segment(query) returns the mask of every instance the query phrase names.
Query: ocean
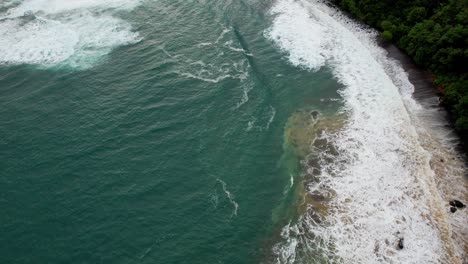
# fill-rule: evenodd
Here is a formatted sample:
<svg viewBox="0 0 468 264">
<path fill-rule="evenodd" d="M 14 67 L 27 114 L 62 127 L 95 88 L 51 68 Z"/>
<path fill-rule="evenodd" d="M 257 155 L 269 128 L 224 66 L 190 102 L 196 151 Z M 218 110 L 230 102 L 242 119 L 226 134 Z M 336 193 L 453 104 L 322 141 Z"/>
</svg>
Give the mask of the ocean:
<svg viewBox="0 0 468 264">
<path fill-rule="evenodd" d="M 99 0 L 5 0 L 0 3 L 0 250 L 0 263 L 230 263 L 463 263 L 467 261 L 467 210 L 449 213 L 449 199 L 467 201 L 465 165 L 462 154 L 455 149 L 453 132 L 428 113 L 438 112 L 422 100 L 414 100 L 414 87 L 400 62 L 390 57 L 378 43 L 378 33 L 350 19 L 325 1 L 305 0 Z M 404 249 L 398 249 L 398 241 L 404 241 Z"/>
</svg>

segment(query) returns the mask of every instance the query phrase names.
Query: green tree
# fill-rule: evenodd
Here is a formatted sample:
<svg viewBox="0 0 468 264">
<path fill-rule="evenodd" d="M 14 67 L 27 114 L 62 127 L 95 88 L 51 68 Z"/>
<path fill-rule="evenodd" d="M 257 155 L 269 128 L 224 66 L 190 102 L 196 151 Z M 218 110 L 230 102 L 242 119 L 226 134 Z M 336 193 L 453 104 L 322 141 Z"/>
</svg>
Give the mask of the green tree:
<svg viewBox="0 0 468 264">
<path fill-rule="evenodd" d="M 410 23 L 416 23 L 422 21 L 426 16 L 426 9 L 423 7 L 416 7 L 412 8 L 407 17 L 407 21 Z"/>
<path fill-rule="evenodd" d="M 384 40 L 387 41 L 391 41 L 393 37 L 392 33 L 390 31 L 386 30 L 384 31 L 383 31 L 381 35 Z"/>
</svg>

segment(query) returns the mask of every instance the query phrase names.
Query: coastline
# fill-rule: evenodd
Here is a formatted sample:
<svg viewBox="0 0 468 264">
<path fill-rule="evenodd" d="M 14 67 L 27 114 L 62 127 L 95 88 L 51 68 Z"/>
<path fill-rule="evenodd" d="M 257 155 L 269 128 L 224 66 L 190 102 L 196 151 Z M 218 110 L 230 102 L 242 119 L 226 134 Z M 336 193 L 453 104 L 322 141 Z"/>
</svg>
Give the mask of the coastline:
<svg viewBox="0 0 468 264">
<path fill-rule="evenodd" d="M 391 43 L 379 42 L 380 46 L 387 51 L 387 56 L 392 59 L 398 61 L 406 73 L 410 82 L 415 87 L 411 97 L 422 107 L 415 113 L 417 117 L 422 123 L 422 131 L 417 132 L 421 139 L 422 147 L 431 154 L 430 166 L 434 173 L 434 178 L 437 187 L 437 191 L 446 203 L 447 210 L 446 215 L 450 224 L 449 229 L 440 228 L 446 239 L 449 237 L 453 240 L 456 251 L 461 258 L 462 263 L 468 261 L 467 256 L 462 252 L 468 252 L 468 230 L 465 228 L 468 217 L 466 210 L 459 211 L 453 215 L 448 209 L 450 200 L 456 199 L 467 201 L 468 197 L 466 191 L 468 184 L 468 178 L 466 174 L 466 170 L 468 162 L 466 146 L 455 130 L 454 126 L 449 113 L 444 107 L 439 104 L 440 91 L 432 80 L 431 73 L 415 65 L 411 58 L 404 53 L 397 47 Z"/>
<path fill-rule="evenodd" d="M 376 30 L 359 21 L 329 2 L 324 4 L 332 10 L 324 15 L 313 5 L 301 5 L 290 1 L 290 6 L 284 5 L 277 7 L 281 15 L 278 24 L 287 25 L 277 39 L 290 41 L 281 42 L 286 50 L 294 52 L 290 59 L 293 63 L 312 68 L 321 62 L 321 57 L 315 58 L 312 53 L 327 45 L 320 45 L 295 28 L 303 28 L 308 32 L 315 30 L 319 36 L 331 37 L 349 52 L 328 54 L 324 49 L 325 56 L 344 58 L 350 67 L 338 69 L 341 79 L 350 76 L 347 99 L 358 99 L 352 102 L 364 117 L 355 130 L 360 132 L 346 138 L 338 143 L 353 142 L 357 138 L 365 145 L 372 139 L 374 144 L 370 147 L 378 162 L 368 159 L 365 163 L 387 165 L 376 168 L 354 166 L 360 170 L 346 171 L 343 176 L 351 175 L 356 176 L 349 180 L 344 177 L 336 177 L 341 171 L 321 174 L 318 184 L 308 186 L 312 192 L 304 194 L 312 196 L 327 188 L 333 191 L 331 201 L 319 201 L 332 209 L 332 215 L 331 224 L 324 228 L 314 206 L 296 223 L 287 223 L 281 231 L 283 241 L 275 245 L 275 254 L 286 263 L 300 255 L 308 245 L 316 245 L 307 249 L 319 256 L 332 252 L 327 258 L 332 259 L 337 256 L 345 257 L 349 262 L 374 263 L 378 260 L 398 259 L 397 263 L 415 263 L 410 260 L 428 261 L 438 259 L 440 263 L 465 263 L 468 242 L 466 209 L 453 214 L 448 203 L 453 199 L 467 200 L 467 184 L 462 151 L 456 147 L 460 141 L 452 128 L 446 110 L 439 106 L 438 92 L 432 82 L 430 73 L 416 67 L 409 57 L 390 44 L 381 44 Z M 381 241 L 394 241 L 396 235 L 403 234 L 410 250 L 396 254 L 390 243 Z M 363 63 L 350 53 L 357 52 L 367 47 L 373 58 Z M 392 112 L 392 105 L 401 112 L 404 122 L 393 122 L 392 117 L 386 118 Z M 374 68 L 365 66 L 374 60 L 382 66 L 385 74 L 374 72 Z M 376 245 L 369 245 L 368 251 L 348 245 L 356 244 L 363 245 L 374 240 Z M 393 146 L 394 142 L 402 142 L 402 146 L 408 146 L 407 151 L 384 146 Z M 400 161 L 390 164 L 386 163 L 389 152 Z M 345 38 L 349 32 L 359 39 L 360 44 L 352 45 L 353 37 Z M 372 137 L 380 131 L 394 133 L 393 139 L 385 132 L 381 136 Z M 306 45 L 313 51 L 305 54 L 302 47 Z M 379 124 L 378 128 L 373 130 L 367 124 Z M 378 224 L 383 220 L 393 224 L 383 226 Z M 315 168 L 313 163 L 307 171 L 312 174 Z M 368 197 L 379 198 L 378 202 L 369 201 Z M 371 232 L 360 229 L 360 225 L 365 225 Z M 339 237 L 335 243 L 321 243 L 333 241 L 332 237 Z M 321 31 L 321 27 L 333 28 L 329 31 Z M 366 137 L 359 139 L 362 133 L 369 132 Z M 339 23 L 347 29 L 343 30 L 334 23 Z M 353 153 L 361 153 L 362 149 L 356 148 Z M 391 196 L 381 195 L 380 189 Z M 402 105 L 391 104 L 401 100 Z M 315 234 L 308 238 L 307 233 Z M 309 7 L 309 12 L 302 12 Z M 325 174 L 334 176 L 326 178 Z M 310 201 L 304 197 L 303 202 Z M 370 54 L 359 54 L 364 57 Z M 372 105 L 376 100 L 380 103 Z M 365 101 L 369 98 L 378 99 Z"/>
<path fill-rule="evenodd" d="M 428 70 L 416 65 L 412 58 L 391 41 L 385 41 L 380 34 L 376 40 L 378 45 L 387 52 L 387 56 L 392 59 L 398 61 L 408 76 L 408 79 L 414 87 L 414 91 L 412 95 L 416 102 L 425 108 L 427 117 L 422 118 L 432 131 L 430 132 L 435 132 L 438 139 L 446 143 L 455 149 L 462 156 L 466 166 L 468 167 L 468 136 L 462 135 L 455 129 L 455 122 L 454 118 L 446 106 L 441 105 L 444 88 L 437 85 L 434 81 L 435 75 Z M 324 2 L 328 6 L 337 9 L 345 16 L 365 28 L 369 28 L 377 32 L 382 33 L 379 29 L 368 24 L 355 16 L 345 9 L 341 8 L 336 1 L 332 0 Z"/>
<path fill-rule="evenodd" d="M 463 3 L 456 1 L 446 1 L 442 3 L 428 2 L 402 2 L 395 5 L 395 2 L 368 2 L 357 0 L 331 0 L 329 3 L 346 14 L 350 18 L 379 32 L 380 39 L 394 45 L 406 56 L 413 65 L 430 76 L 431 86 L 437 87 L 437 103 L 444 108 L 448 125 L 458 136 L 457 144 L 464 154 L 468 153 L 468 118 L 466 110 L 468 102 L 466 96 L 467 79 L 466 57 L 462 57 L 464 42 L 467 36 L 466 32 L 459 34 L 451 34 L 459 29 L 465 28 L 468 24 L 461 18 L 467 15 Z M 433 39 L 440 37 L 436 44 Z"/>
<path fill-rule="evenodd" d="M 453 120 L 446 108 L 440 105 L 441 92 L 437 85 L 433 82 L 433 75 L 428 71 L 421 68 L 415 64 L 409 56 L 392 43 L 381 41 L 380 40 L 379 45 L 388 52 L 388 57 L 397 60 L 408 75 L 408 79 L 414 87 L 413 97 L 420 105 L 424 107 L 425 113 L 421 113 L 419 116 L 426 124 L 433 134 L 440 140 L 444 142 L 446 146 L 455 148 L 458 153 L 462 156 L 466 164 L 468 164 L 468 154 L 467 156 L 468 147 L 455 129 Z"/>
</svg>

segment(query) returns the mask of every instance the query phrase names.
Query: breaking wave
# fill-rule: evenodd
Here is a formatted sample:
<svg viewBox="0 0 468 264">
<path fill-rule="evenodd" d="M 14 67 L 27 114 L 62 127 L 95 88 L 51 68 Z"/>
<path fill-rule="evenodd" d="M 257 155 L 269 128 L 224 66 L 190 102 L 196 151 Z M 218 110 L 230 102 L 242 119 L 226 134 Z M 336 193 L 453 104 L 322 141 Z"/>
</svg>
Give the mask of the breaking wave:
<svg viewBox="0 0 468 264">
<path fill-rule="evenodd" d="M 340 92 L 344 100 L 342 111 L 347 117 L 344 127 L 339 132 L 322 134 L 320 140 L 327 144 L 319 144 L 308 158 L 316 161 L 307 163 L 308 174 L 313 175 L 314 180 L 306 183 L 307 196 L 324 198 L 316 202 L 328 209 L 321 211 L 315 210 L 314 205 L 309 205 L 307 211 L 296 221 L 285 226 L 281 233 L 282 240 L 273 247 L 276 263 L 301 263 L 313 260 L 330 263 L 462 263 L 463 246 L 457 246 L 452 237 L 451 227 L 443 197 L 437 187 L 437 176 L 431 165 L 432 154 L 425 149 L 427 144 L 422 142 L 421 124 L 412 112 L 421 108 L 411 97 L 413 87 L 399 64 L 387 58 L 385 51 L 377 45 L 375 32 L 359 25 L 320 1 L 309 2 L 305 1 L 279 0 L 272 9 L 274 18 L 272 27 L 264 34 L 275 42 L 293 65 L 315 72 L 325 66 L 331 68 L 336 79 L 345 86 Z M 404 241 L 405 250 L 397 250 L 398 241 Z"/>
<path fill-rule="evenodd" d="M 0 64 L 32 64 L 50 66 L 65 62 L 72 67 L 85 68 L 94 65 L 99 58 L 107 54 L 116 46 L 136 43 L 140 38 L 138 34 L 132 31 L 131 24 L 117 16 L 117 12 L 128 11 L 140 4 L 138 0 L 119 0 L 115 1 L 79 0 L 62 1 L 56 0 L 26 0 L 16 5 L 10 5 L 8 10 L 0 17 Z"/>
</svg>

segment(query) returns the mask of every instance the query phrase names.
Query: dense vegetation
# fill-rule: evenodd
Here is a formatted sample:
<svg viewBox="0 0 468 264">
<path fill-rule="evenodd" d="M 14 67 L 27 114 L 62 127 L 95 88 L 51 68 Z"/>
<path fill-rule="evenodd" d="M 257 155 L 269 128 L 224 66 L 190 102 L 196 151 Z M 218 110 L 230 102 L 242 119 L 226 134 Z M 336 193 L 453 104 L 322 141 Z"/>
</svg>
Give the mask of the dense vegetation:
<svg viewBox="0 0 468 264">
<path fill-rule="evenodd" d="M 435 77 L 435 82 L 443 91 L 442 104 L 449 110 L 453 117 L 456 129 L 464 139 L 466 145 L 468 138 L 468 80 L 467 76 L 468 64 L 468 0 L 333 0 L 336 4 L 360 20 L 382 31 L 381 35 L 384 40 L 393 42 L 413 58 L 415 63 L 433 72 Z"/>
</svg>

